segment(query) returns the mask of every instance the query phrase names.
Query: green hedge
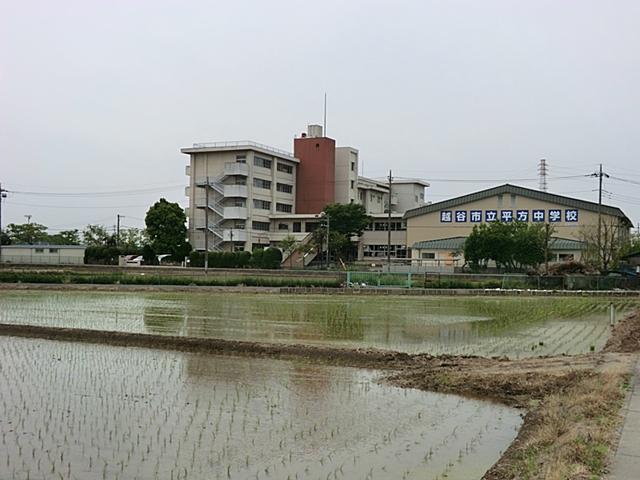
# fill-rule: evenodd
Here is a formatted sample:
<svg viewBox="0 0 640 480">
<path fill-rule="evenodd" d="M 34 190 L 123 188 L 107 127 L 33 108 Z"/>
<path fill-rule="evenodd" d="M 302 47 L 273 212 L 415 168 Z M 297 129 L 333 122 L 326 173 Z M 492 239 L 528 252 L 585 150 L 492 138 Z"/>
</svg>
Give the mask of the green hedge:
<svg viewBox="0 0 640 480">
<path fill-rule="evenodd" d="M 253 253 L 244 251 L 240 252 L 209 252 L 208 257 L 208 266 L 211 268 L 247 268 L 270 269 L 277 269 L 281 267 L 282 255 L 279 249 L 271 247 L 265 249 L 255 250 Z M 191 267 L 204 267 L 204 252 L 192 252 L 189 257 Z"/>
<path fill-rule="evenodd" d="M 0 272 L 0 282 L 7 283 L 39 283 L 62 284 L 122 284 L 137 285 L 220 286 L 239 286 L 292 287 L 339 287 L 341 282 L 337 279 L 313 279 L 289 277 L 254 277 L 250 276 L 226 277 L 190 277 L 147 275 L 136 275 L 115 273 L 111 274 L 94 274 L 17 272 Z"/>
</svg>

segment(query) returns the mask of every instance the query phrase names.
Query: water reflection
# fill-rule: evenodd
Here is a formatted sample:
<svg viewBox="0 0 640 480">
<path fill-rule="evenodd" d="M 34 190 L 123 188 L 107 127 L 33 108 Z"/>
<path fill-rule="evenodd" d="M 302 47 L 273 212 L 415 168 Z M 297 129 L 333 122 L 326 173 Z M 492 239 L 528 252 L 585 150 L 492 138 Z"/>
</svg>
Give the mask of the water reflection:
<svg viewBox="0 0 640 480">
<path fill-rule="evenodd" d="M 610 302 L 592 298 L 559 299 L 523 298 L 418 298 L 394 297 L 302 296 L 182 293 L 22 292 L 0 292 L 0 322 L 24 323 L 176 335 L 185 335 L 262 342 L 290 342 L 339 346 L 384 348 L 409 352 L 523 356 L 563 353 L 571 354 L 584 353 L 602 348 L 609 334 L 607 309 Z M 619 313 L 638 306 L 638 300 L 616 300 Z"/>
</svg>

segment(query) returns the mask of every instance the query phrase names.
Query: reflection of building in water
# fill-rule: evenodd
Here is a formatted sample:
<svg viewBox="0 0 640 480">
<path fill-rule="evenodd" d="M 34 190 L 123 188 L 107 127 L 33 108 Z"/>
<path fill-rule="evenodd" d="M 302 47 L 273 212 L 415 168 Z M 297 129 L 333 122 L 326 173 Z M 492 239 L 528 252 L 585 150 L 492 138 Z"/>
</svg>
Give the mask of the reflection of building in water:
<svg viewBox="0 0 640 480">
<path fill-rule="evenodd" d="M 218 392 L 228 390 L 236 394 L 239 389 L 249 389 L 253 391 L 252 395 L 271 395 L 267 392 L 277 392 L 277 398 L 284 404 L 278 405 L 279 409 L 284 405 L 291 411 L 299 410 L 307 412 L 312 404 L 315 414 L 329 414 L 335 406 L 331 395 L 333 383 L 344 381 L 344 371 L 321 365 L 315 365 L 310 361 L 294 361 L 265 358 L 236 358 L 228 356 L 200 353 L 183 353 L 183 373 L 192 380 L 186 383 L 196 390 L 205 385 L 208 389 L 214 385 Z M 346 381 L 351 382 L 351 376 Z"/>
</svg>

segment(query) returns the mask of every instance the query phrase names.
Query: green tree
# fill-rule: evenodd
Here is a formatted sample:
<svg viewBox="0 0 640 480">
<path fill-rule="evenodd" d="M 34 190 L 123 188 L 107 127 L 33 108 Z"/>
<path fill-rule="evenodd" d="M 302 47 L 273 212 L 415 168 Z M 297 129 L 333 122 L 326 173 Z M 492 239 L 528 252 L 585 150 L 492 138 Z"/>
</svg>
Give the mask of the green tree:
<svg viewBox="0 0 640 480">
<path fill-rule="evenodd" d="M 339 233 L 346 235 L 347 237 L 360 236 L 364 230 L 371 222 L 371 218 L 366 214 L 366 210 L 364 206 L 360 204 L 353 203 L 345 204 L 333 203 L 326 206 L 323 211 L 325 215 L 329 217 L 330 221 L 330 230 Z"/>
<path fill-rule="evenodd" d="M 184 211 L 178 203 L 172 203 L 162 198 L 149 208 L 145 217 L 146 229 L 151 246 L 156 255 L 161 254 L 170 254 L 174 260 L 180 260 L 187 256 L 192 250 L 191 246 L 187 241 L 186 217 Z"/>
<path fill-rule="evenodd" d="M 115 246 L 115 240 L 114 235 L 110 234 L 104 225 L 90 224 L 84 230 L 82 234 L 84 244 L 89 247 L 98 247 Z"/>
<path fill-rule="evenodd" d="M 331 252 L 341 258 L 348 258 L 354 247 L 351 237 L 358 237 L 371 222 L 371 218 L 366 213 L 365 206 L 354 203 L 345 204 L 333 203 L 326 206 L 323 211 L 325 220 L 320 228 L 315 233 L 315 243 L 322 249 L 323 241 L 326 242 L 326 236 L 327 222 L 329 225 L 329 244 Z"/>
<path fill-rule="evenodd" d="M 544 261 L 545 249 L 545 231 L 543 226 L 517 222 L 511 223 L 494 222 L 475 226 L 465 242 L 464 249 L 465 260 L 469 263 L 472 269 L 476 270 L 487 267 L 490 261 L 495 262 L 496 266 L 510 271 L 522 269 L 526 267 L 536 267 Z"/>
<path fill-rule="evenodd" d="M 132 228 L 120 229 L 119 239 L 118 243 L 120 248 L 124 250 L 137 250 L 142 248 L 145 244 L 149 243 L 146 233 L 145 229 Z"/>
<path fill-rule="evenodd" d="M 42 243 L 48 241 L 47 227 L 38 223 L 16 224 L 12 223 L 7 225 L 6 232 L 13 244 L 27 244 Z"/>
<path fill-rule="evenodd" d="M 3 231 L 0 231 L 0 245 L 10 245 L 11 243 L 11 239 L 7 233 Z"/>
<path fill-rule="evenodd" d="M 65 230 L 53 235 L 49 235 L 48 239 L 48 243 L 56 245 L 78 245 L 81 243 L 79 230 L 75 229 L 71 230 Z"/>
</svg>

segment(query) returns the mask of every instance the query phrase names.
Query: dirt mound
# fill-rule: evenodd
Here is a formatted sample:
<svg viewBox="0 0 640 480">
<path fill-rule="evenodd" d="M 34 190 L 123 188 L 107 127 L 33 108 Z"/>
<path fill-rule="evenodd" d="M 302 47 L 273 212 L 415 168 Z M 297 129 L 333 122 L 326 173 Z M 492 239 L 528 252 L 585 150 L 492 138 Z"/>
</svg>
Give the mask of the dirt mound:
<svg viewBox="0 0 640 480">
<path fill-rule="evenodd" d="M 640 352 L 640 312 L 636 311 L 625 318 L 613 327 L 612 335 L 602 351 L 606 352 L 631 353 Z"/>
</svg>

